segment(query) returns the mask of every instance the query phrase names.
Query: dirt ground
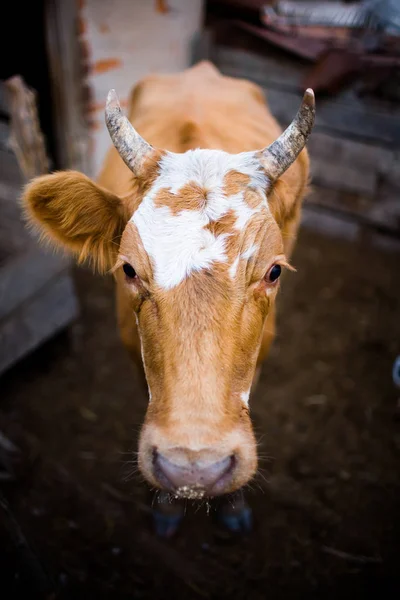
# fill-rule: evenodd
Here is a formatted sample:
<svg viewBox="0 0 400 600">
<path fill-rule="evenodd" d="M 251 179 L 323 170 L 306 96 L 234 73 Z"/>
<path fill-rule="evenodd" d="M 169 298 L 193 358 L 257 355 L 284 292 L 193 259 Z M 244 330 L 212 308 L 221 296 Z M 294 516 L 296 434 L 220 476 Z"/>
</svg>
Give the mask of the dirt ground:
<svg viewBox="0 0 400 600">
<path fill-rule="evenodd" d="M 255 516 L 254 532 L 243 538 L 223 532 L 213 520 L 214 508 L 189 504 L 182 531 L 171 541 L 158 540 L 152 533 L 149 511 L 152 498 L 135 470 L 136 437 L 146 408 L 146 396 L 118 338 L 114 318 L 113 280 L 97 277 L 82 269 L 76 271 L 77 288 L 82 304 L 82 317 L 69 333 L 61 334 L 1 378 L 0 430 L 21 449 L 13 459 L 15 480 L 0 482 L 0 487 L 14 514 L 0 519 L 0 596 L 6 600 L 21 592 L 23 597 L 46 597 L 47 579 L 35 596 L 42 573 L 23 542 L 27 540 L 63 599 L 89 599 L 228 598 L 249 599 L 366 597 L 368 593 L 384 598 L 400 597 L 400 521 L 399 517 L 400 391 L 395 389 L 390 375 L 395 356 L 400 353 L 400 311 L 399 254 L 380 251 L 364 242 L 353 243 L 329 239 L 303 229 L 293 261 L 299 272 L 288 275 L 280 295 L 279 334 L 255 395 L 251 399 L 252 414 L 260 444 L 260 472 L 247 494 Z"/>
</svg>

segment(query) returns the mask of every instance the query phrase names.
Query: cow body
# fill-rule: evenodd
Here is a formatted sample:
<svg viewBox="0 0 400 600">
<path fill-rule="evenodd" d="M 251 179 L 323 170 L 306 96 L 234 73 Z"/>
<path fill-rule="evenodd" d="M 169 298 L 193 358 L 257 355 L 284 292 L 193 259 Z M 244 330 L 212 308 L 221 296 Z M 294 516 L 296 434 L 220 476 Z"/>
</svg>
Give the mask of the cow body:
<svg viewBox="0 0 400 600">
<path fill-rule="evenodd" d="M 107 107 L 107 124 L 116 148 L 110 149 L 96 185 L 80 174 L 61 173 L 35 179 L 25 191 L 25 202 L 32 221 L 39 222 L 46 235 L 76 252 L 82 260 L 89 257 L 104 270 L 111 269 L 116 280 L 118 319 L 122 340 L 134 361 L 143 366 L 149 388 L 149 405 L 139 444 L 139 467 L 149 483 L 183 497 L 198 498 L 234 492 L 256 473 L 257 451 L 248 411 L 249 396 L 255 373 L 268 352 L 275 330 L 275 302 L 281 268 L 288 267 L 298 227 L 301 205 L 308 182 L 308 157 L 304 145 L 313 121 L 313 96 L 310 92 L 292 125 L 283 134 L 269 111 L 261 90 L 251 82 L 224 77 L 207 61 L 179 74 L 150 76 L 135 86 L 129 103 L 129 122 L 122 114 L 116 97 L 111 93 Z"/>
</svg>

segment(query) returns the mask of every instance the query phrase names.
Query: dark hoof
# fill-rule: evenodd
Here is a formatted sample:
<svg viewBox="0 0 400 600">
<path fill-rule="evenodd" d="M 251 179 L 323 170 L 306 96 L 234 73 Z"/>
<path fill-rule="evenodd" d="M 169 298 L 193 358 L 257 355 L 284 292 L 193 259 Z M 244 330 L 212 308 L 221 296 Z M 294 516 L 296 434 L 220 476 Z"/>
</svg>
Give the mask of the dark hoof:
<svg viewBox="0 0 400 600">
<path fill-rule="evenodd" d="M 221 525 L 225 528 L 232 532 L 245 534 L 246 533 L 250 533 L 252 529 L 253 522 L 251 509 L 248 507 L 244 507 L 237 511 L 229 511 L 221 510 L 218 516 L 218 520 Z"/>
<path fill-rule="evenodd" d="M 177 514 L 175 515 L 162 513 L 156 510 L 153 510 L 153 522 L 156 535 L 163 538 L 171 538 L 178 530 L 182 520 L 183 516 L 182 514 Z"/>
</svg>

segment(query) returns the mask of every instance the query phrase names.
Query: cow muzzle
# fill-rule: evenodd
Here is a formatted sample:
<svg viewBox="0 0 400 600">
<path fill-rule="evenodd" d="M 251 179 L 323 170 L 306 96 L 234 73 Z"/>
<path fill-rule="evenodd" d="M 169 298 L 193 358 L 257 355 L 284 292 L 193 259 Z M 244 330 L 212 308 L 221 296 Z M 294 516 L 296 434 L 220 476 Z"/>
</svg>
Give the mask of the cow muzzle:
<svg viewBox="0 0 400 600">
<path fill-rule="evenodd" d="M 257 465 L 256 443 L 251 427 L 238 427 L 223 437 L 219 431 L 191 438 L 186 435 L 181 435 L 175 430 L 173 435 L 168 435 L 163 429 L 146 424 L 142 431 L 139 447 L 139 468 L 147 480 L 154 486 L 168 491 L 178 497 L 197 499 L 231 493 L 246 484 L 254 475 Z"/>
</svg>

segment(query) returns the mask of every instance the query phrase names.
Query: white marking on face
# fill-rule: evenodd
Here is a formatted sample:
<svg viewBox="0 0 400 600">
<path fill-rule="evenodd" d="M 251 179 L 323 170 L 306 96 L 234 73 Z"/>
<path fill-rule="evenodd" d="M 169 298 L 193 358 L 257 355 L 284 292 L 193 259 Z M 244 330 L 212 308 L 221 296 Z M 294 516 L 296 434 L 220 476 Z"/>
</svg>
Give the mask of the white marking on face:
<svg viewBox="0 0 400 600">
<path fill-rule="evenodd" d="M 225 241 L 227 234 L 216 236 L 204 228 L 210 220 L 201 211 L 191 210 L 182 210 L 175 218 L 168 206 L 155 207 L 152 199 L 146 196 L 135 213 L 133 220 L 138 230 L 145 249 L 153 263 L 155 281 L 161 287 L 165 289 L 173 288 L 185 279 L 191 272 L 205 269 L 211 266 L 213 262 L 225 262 L 227 258 L 225 252 Z"/>
<path fill-rule="evenodd" d="M 240 396 L 243 403 L 247 406 L 249 405 L 249 398 L 251 389 L 250 391 L 250 389 L 245 392 L 242 392 Z"/>
<path fill-rule="evenodd" d="M 183 154 L 167 153 L 159 162 L 159 175 L 130 220 L 136 225 L 144 247 L 152 262 L 155 282 L 164 289 L 170 289 L 176 286 L 193 272 L 208 268 L 214 263 L 226 262 L 225 243 L 228 233 L 216 236 L 205 228 L 210 222 L 217 221 L 231 209 L 237 216 L 235 226 L 237 230 L 243 230 L 251 217 L 263 207 L 268 208 L 265 190 L 269 182 L 259 161 L 253 152 L 232 155 L 218 150 L 192 150 Z M 197 210 L 182 210 L 175 216 L 168 206 L 156 206 L 154 201 L 159 191 L 165 189 L 176 195 L 185 185 L 193 183 L 204 189 L 206 194 L 206 204 Z M 245 200 L 243 192 L 227 196 L 225 192 L 225 177 L 232 170 L 250 177 L 249 186 L 258 189 L 260 196 L 260 206 L 254 209 L 250 208 Z M 235 275 L 237 267 L 232 264 L 230 268 Z"/>
</svg>

